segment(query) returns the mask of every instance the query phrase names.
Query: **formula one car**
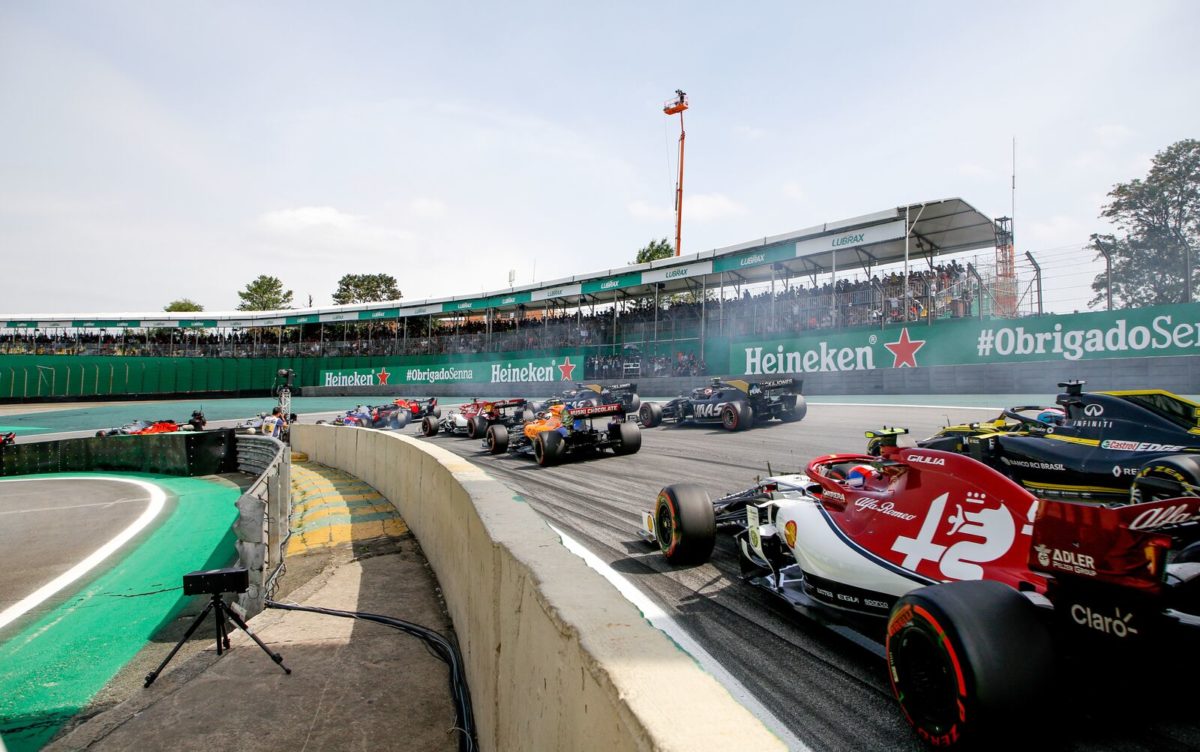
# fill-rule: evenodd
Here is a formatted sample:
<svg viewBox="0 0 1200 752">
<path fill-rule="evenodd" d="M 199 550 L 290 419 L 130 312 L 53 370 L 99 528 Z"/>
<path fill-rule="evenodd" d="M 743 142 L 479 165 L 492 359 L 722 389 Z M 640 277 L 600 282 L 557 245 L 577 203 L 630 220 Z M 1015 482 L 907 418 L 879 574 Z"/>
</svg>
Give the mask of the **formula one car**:
<svg viewBox="0 0 1200 752">
<path fill-rule="evenodd" d="M 463 434 L 473 439 L 482 438 L 485 434 L 488 426 L 498 423 L 510 428 L 533 419 L 533 413 L 527 409 L 527 400 L 520 398 L 486 401 L 474 400 L 450 410 L 445 416 L 439 417 L 428 415 L 422 419 L 421 430 L 423 435 L 432 436 L 441 431 L 452 434 Z"/>
<path fill-rule="evenodd" d="M 1107 392 L 1082 392 L 1083 381 L 1060 382 L 1065 391 L 1056 397 L 1057 407 L 1045 408 L 1030 406 L 1008 409 L 993 421 L 949 427 L 917 444 L 922 447 L 965 452 L 1000 471 L 1036 493 L 1139 501 L 1145 493 L 1152 498 L 1200 495 L 1200 404 L 1166 391 L 1146 390 Z"/>
<path fill-rule="evenodd" d="M 638 412 L 642 403 L 638 394 L 636 383 L 604 384 L 576 384 L 574 389 L 569 389 L 552 396 L 545 401 L 530 403 L 530 409 L 534 412 L 544 412 L 552 405 L 563 404 L 569 407 L 593 407 L 603 405 L 620 404 L 625 410 L 626 414 Z"/>
<path fill-rule="evenodd" d="M 1094 665 L 1126 650 L 1154 655 L 1193 654 L 1200 634 L 1200 498 L 1189 497 L 1114 506 L 1067 500 L 1041 500 L 999 472 L 963 455 L 928 449 L 899 448 L 885 440 L 881 459 L 867 455 L 829 455 L 812 460 L 805 472 L 767 477 L 750 488 L 712 501 L 700 487 L 684 483 L 662 489 L 653 511 L 644 513 L 640 532 L 674 564 L 701 563 L 710 557 L 718 530 L 732 531 L 745 581 L 784 602 L 804 616 L 866 636 L 886 658 L 892 687 L 907 719 L 923 740 L 938 747 L 992 737 L 1041 700 L 1060 657 L 1080 657 Z"/>
<path fill-rule="evenodd" d="M 801 385 L 790 379 L 748 382 L 744 380 L 722 380 L 715 377 L 708 385 L 693 389 L 690 396 L 682 395 L 664 404 L 646 403 L 641 406 L 638 417 L 642 426 L 651 428 L 665 422 L 717 423 L 729 431 L 750 429 L 753 425 L 775 418 L 785 422 L 793 422 L 803 418 L 807 410 L 805 399 L 798 393 Z"/>
<path fill-rule="evenodd" d="M 613 404 L 570 408 L 564 405 L 552 405 L 547 412 L 537 418 L 514 427 L 513 433 L 502 423 L 494 423 L 487 428 L 483 446 L 491 454 L 509 453 L 532 455 L 540 466 L 551 466 L 559 463 L 569 456 L 586 454 L 597 455 L 609 448 L 617 455 L 635 454 L 640 449 L 641 441 L 640 430 L 634 421 L 624 421 L 626 407 L 618 402 Z M 603 428 L 596 428 L 595 421 L 601 418 L 612 418 Z"/>
<path fill-rule="evenodd" d="M 8 432 L 6 433 L 0 434 L 0 446 L 14 445 L 16 440 L 16 436 L 15 432 Z"/>
<path fill-rule="evenodd" d="M 236 434 L 250 435 L 263 434 L 263 426 L 269 414 L 264 412 L 258 414 L 256 417 L 249 419 L 235 425 L 234 430 Z M 291 413 L 287 416 L 286 425 L 282 437 L 284 441 L 290 432 L 290 426 L 298 421 L 298 417 L 296 413 Z M 325 421 L 317 421 L 318 425 Z"/>
<path fill-rule="evenodd" d="M 136 420 L 122 426 L 109 429 L 97 430 L 95 437 L 103 437 L 123 435 L 143 435 L 176 432 L 180 430 L 191 430 L 191 426 L 186 424 L 182 427 L 173 420 L 164 420 L 154 421 Z"/>
<path fill-rule="evenodd" d="M 396 408 L 404 410 L 408 412 L 410 421 L 420 419 L 430 415 L 437 417 L 441 417 L 441 410 L 438 405 L 436 397 L 423 400 L 397 398 L 393 403 Z"/>
<path fill-rule="evenodd" d="M 374 406 L 360 405 L 351 409 L 328 422 L 333 425 L 365 428 L 388 429 L 401 429 L 409 424 L 410 412 L 405 408 L 393 403 Z"/>
</svg>

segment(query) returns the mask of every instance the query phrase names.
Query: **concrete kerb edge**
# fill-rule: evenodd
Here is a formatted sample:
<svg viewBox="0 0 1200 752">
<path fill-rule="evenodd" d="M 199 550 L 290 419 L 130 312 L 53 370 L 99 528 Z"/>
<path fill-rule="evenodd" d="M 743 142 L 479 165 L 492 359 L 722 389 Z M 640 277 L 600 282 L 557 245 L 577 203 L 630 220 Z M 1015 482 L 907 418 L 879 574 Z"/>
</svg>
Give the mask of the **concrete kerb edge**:
<svg viewBox="0 0 1200 752">
<path fill-rule="evenodd" d="M 393 501 L 415 534 L 439 578 L 467 663 L 484 748 L 527 748 L 532 744 L 547 748 L 662 749 L 783 749 L 783 744 L 716 682 L 585 563 L 562 547 L 560 539 L 520 496 L 459 456 L 404 435 L 324 426 L 296 426 L 292 444 L 314 456 L 324 456 L 317 446 L 338 443 L 338 433 L 364 434 L 356 442 L 374 461 L 360 464 L 361 477 Z M 562 671 L 576 665 L 583 675 L 570 680 Z M 598 698 L 611 709 L 606 719 L 596 705 Z M 688 702 L 680 702 L 679 687 L 689 688 Z M 351 465 L 356 461 L 339 451 L 337 459 Z M 544 704 L 529 703 L 530 695 L 543 695 Z"/>
</svg>

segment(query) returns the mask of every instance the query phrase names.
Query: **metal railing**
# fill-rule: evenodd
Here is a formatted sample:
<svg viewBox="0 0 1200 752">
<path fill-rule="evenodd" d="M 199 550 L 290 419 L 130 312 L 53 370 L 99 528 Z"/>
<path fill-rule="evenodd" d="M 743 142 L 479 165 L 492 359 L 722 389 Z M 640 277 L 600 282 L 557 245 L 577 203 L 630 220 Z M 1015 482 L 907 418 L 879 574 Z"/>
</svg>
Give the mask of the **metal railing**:
<svg viewBox="0 0 1200 752">
<path fill-rule="evenodd" d="M 263 609 L 263 601 L 273 596 L 277 581 L 284 569 L 284 552 L 290 533 L 290 448 L 279 440 L 266 436 L 238 435 L 236 439 L 238 466 L 240 471 L 258 476 L 237 501 L 239 516 L 234 526 L 239 564 L 250 572 L 250 588 L 238 599 L 241 605 L 251 617 Z"/>
</svg>

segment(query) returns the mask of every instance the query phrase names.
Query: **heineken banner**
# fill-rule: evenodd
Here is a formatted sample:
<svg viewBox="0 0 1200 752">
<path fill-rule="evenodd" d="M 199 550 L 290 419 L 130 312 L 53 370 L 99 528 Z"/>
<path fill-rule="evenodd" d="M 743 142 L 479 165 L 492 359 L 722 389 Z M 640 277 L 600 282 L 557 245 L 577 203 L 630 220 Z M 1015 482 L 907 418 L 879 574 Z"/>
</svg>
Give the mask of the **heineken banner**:
<svg viewBox="0 0 1200 752">
<path fill-rule="evenodd" d="M 742 340 L 731 344 L 730 363 L 733 374 L 762 375 L 930 366 L 1164 356 L 1200 354 L 1200 304 L 1183 304 L 1117 311 L 1007 319 L 970 319 L 937 322 L 933 325 L 914 323 L 882 329 L 830 330 L 768 340 Z"/>
<path fill-rule="evenodd" d="M 459 383 L 562 382 L 582 380 L 584 376 L 584 355 L 579 351 L 561 351 L 553 355 L 512 359 L 505 359 L 495 356 L 490 359 L 469 361 L 424 362 L 418 365 L 405 365 L 402 358 L 396 358 L 396 364 L 370 368 L 322 370 L 319 386 L 376 386 L 406 384 L 424 385 Z"/>
</svg>

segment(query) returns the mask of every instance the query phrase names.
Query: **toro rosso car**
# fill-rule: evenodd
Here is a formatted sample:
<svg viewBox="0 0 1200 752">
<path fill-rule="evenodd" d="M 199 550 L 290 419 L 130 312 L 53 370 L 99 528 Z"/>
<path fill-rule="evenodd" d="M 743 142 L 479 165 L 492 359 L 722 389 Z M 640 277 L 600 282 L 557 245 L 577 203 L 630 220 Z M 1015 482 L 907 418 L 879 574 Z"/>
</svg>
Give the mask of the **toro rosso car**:
<svg viewBox="0 0 1200 752">
<path fill-rule="evenodd" d="M 465 403 L 451 410 L 443 417 L 428 415 L 422 419 L 421 430 L 423 435 L 432 436 L 442 431 L 452 434 L 465 435 L 473 439 L 481 439 L 490 425 L 499 424 L 511 428 L 533 418 L 533 413 L 528 410 L 526 400 L 521 398 L 486 401 L 474 400 L 470 403 Z"/>
<path fill-rule="evenodd" d="M 869 638 L 886 659 L 892 688 L 908 721 L 926 742 L 941 747 L 993 737 L 1041 700 L 1062 657 L 1082 657 L 1092 665 L 1118 655 L 1193 654 L 1200 625 L 1200 498 L 1191 497 L 1109 506 L 1077 500 L 1041 500 L 999 472 L 963 455 L 884 443 L 881 459 L 866 455 L 830 455 L 811 461 L 805 473 L 768 477 L 751 488 L 713 500 L 691 483 L 669 486 L 660 491 L 654 510 L 644 514 L 641 531 L 673 563 L 699 563 L 709 559 L 718 529 L 732 532 L 746 582 L 780 599 L 801 614 Z"/>
<path fill-rule="evenodd" d="M 790 379 L 755 381 L 713 379 L 708 385 L 693 389 L 690 396 L 681 396 L 664 404 L 648 403 L 642 405 L 638 417 L 643 427 L 652 428 L 664 422 L 711 424 L 718 424 L 730 431 L 750 429 L 754 424 L 777 418 L 784 422 L 793 422 L 803 418 L 807 411 L 805 399 L 798 393 L 800 385 Z"/>
<path fill-rule="evenodd" d="M 1057 396 L 1055 408 L 1020 407 L 1006 410 L 995 421 L 951 427 L 917 444 L 923 447 L 965 452 L 999 470 L 1035 493 L 1102 498 L 1140 500 L 1145 493 L 1153 498 L 1200 495 L 1200 404 L 1163 390 L 1082 392 L 1083 381 L 1059 383 L 1066 390 Z"/>
<path fill-rule="evenodd" d="M 641 438 L 638 426 L 632 421 L 624 422 L 626 406 L 615 404 L 570 408 L 564 405 L 553 405 L 536 419 L 515 426 L 511 433 L 504 424 L 494 423 L 487 428 L 483 446 L 491 454 L 511 453 L 533 456 L 540 466 L 556 465 L 568 457 L 588 454 L 595 456 L 610 448 L 616 456 L 636 453 L 640 449 Z M 595 422 L 600 419 L 609 419 L 604 426 L 597 427 Z"/>
</svg>

